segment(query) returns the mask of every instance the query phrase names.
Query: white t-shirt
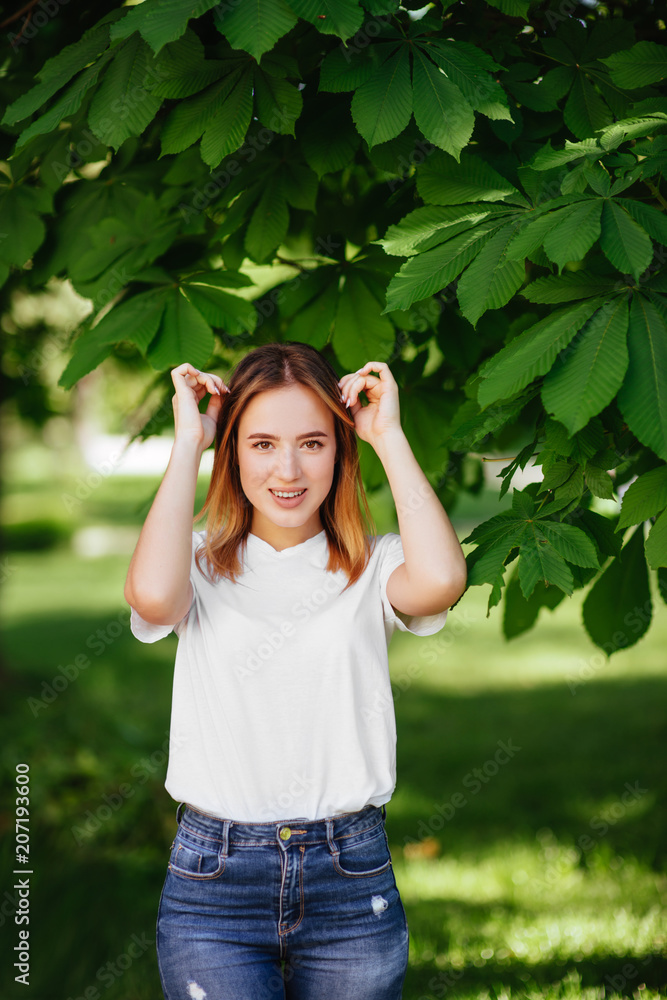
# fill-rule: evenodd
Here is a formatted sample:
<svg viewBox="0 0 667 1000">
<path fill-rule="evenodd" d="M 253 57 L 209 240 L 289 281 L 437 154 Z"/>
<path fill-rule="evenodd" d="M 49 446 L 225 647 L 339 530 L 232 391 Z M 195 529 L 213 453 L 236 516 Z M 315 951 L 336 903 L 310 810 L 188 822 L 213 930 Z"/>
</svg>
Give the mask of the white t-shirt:
<svg viewBox="0 0 667 1000">
<path fill-rule="evenodd" d="M 420 617 L 397 616 L 386 595 L 386 584 L 393 570 L 405 560 L 399 533 L 379 535 L 366 569 L 354 585 L 342 594 L 348 578 L 343 571 L 327 573 L 328 545 L 325 529 L 305 541 L 280 551 L 250 532 L 241 575 L 235 583 L 223 578 L 213 585 L 197 568 L 193 556 L 204 535 L 194 531 L 191 575 L 194 597 L 188 613 L 175 625 L 150 625 L 131 609 L 131 631 L 141 642 L 154 642 L 174 631 L 179 637 L 174 671 L 168 771 L 165 786 L 171 797 L 219 817 L 248 822 L 317 819 L 388 802 L 396 784 L 396 727 L 388 664 L 388 645 L 395 628 L 426 637 L 442 630 L 448 612 Z"/>
</svg>

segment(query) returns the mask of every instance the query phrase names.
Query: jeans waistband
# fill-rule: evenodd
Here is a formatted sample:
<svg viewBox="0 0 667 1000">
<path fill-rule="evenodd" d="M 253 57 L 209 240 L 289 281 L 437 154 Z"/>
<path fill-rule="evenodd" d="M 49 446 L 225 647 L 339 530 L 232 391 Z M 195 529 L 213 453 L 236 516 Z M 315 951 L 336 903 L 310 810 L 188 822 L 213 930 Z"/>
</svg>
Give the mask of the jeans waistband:
<svg viewBox="0 0 667 1000">
<path fill-rule="evenodd" d="M 200 837 L 221 843 L 225 855 L 229 844 L 257 845 L 278 844 L 285 847 L 296 842 L 302 844 L 329 843 L 336 853 L 335 840 L 360 834 L 377 826 L 386 818 L 386 807 L 369 805 L 358 811 L 338 814 L 318 820 L 304 820 L 300 819 L 252 823 L 223 819 L 200 811 L 186 803 L 179 803 L 176 816 L 179 825 Z"/>
</svg>

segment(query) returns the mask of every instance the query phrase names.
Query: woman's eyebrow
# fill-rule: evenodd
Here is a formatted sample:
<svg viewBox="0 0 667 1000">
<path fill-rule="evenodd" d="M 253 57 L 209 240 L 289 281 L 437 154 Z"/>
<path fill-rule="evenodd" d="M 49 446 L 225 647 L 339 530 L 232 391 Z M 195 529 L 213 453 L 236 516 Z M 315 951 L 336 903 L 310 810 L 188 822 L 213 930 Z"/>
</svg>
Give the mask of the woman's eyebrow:
<svg viewBox="0 0 667 1000">
<path fill-rule="evenodd" d="M 248 440 L 256 438 L 275 440 L 280 440 L 280 437 L 267 433 L 258 432 L 248 435 Z M 316 437 L 328 437 L 328 433 L 317 430 L 316 431 L 310 432 L 297 436 L 297 440 Z"/>
</svg>

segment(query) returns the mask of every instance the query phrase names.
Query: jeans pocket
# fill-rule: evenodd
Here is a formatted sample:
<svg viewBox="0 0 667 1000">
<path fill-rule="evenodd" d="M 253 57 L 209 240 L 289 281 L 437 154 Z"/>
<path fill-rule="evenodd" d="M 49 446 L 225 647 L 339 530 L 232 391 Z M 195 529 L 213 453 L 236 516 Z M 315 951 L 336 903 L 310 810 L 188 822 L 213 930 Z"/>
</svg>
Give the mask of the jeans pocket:
<svg viewBox="0 0 667 1000">
<path fill-rule="evenodd" d="M 368 877 L 383 873 L 390 867 L 392 862 L 387 839 L 383 824 L 379 824 L 372 831 L 337 840 L 336 845 L 340 853 L 332 857 L 335 870 L 341 875 L 349 877 Z"/>
<path fill-rule="evenodd" d="M 224 871 L 226 862 L 222 854 L 222 845 L 218 842 L 208 844 L 199 837 L 190 837 L 179 830 L 172 845 L 168 867 L 170 871 L 179 876 L 196 880 L 204 880 L 218 878 Z"/>
</svg>

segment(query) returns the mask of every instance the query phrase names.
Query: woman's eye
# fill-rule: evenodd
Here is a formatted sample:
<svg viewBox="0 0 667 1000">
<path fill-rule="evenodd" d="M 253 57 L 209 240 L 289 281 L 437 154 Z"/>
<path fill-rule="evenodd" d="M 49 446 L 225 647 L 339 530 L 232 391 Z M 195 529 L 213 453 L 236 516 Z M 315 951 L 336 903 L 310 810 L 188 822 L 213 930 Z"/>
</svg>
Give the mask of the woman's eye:
<svg viewBox="0 0 667 1000">
<path fill-rule="evenodd" d="M 316 448 L 308 448 L 305 450 L 318 450 L 323 446 L 322 442 L 315 439 L 310 440 L 305 442 L 306 445 L 310 445 L 313 444 L 317 446 Z M 258 450 L 263 451 L 268 450 L 260 446 L 265 445 L 269 445 L 272 443 L 268 441 L 260 441 L 253 445 L 254 448 Z"/>
</svg>

